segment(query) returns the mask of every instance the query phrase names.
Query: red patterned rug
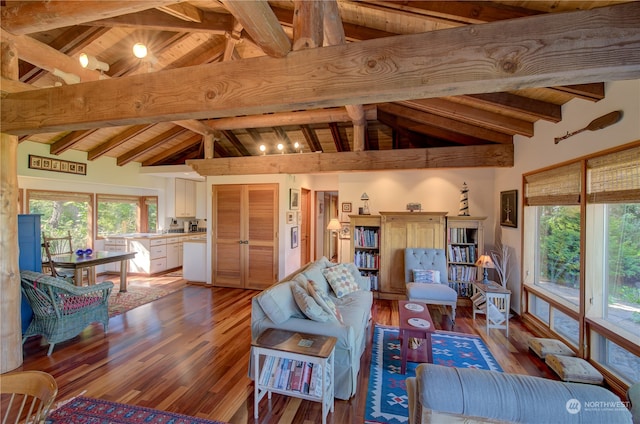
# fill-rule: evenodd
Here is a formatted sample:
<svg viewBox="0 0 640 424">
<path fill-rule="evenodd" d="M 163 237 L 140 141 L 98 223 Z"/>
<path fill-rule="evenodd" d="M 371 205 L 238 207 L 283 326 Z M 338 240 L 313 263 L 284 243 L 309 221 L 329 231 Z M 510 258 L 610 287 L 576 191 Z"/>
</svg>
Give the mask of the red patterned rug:
<svg viewBox="0 0 640 424">
<path fill-rule="evenodd" d="M 46 420 L 46 424 L 132 424 L 143 423 L 166 424 L 225 424 L 220 421 L 213 421 L 195 417 L 137 406 L 124 404 L 79 396 L 65 403 L 60 407 L 49 414 Z"/>
<path fill-rule="evenodd" d="M 137 285 L 132 282 L 128 286 L 126 292 L 119 292 L 119 285 L 115 284 L 113 289 L 110 295 L 108 309 L 110 318 L 142 305 L 146 304 L 183 288 L 183 286 L 173 286 L 169 285 L 157 286 Z"/>
</svg>

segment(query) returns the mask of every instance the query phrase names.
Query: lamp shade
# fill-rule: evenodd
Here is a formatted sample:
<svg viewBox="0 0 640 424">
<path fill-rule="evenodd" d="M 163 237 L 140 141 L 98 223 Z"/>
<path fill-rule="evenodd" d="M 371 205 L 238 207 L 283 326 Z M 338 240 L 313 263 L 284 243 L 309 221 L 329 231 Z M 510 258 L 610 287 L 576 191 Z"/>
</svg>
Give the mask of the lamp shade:
<svg viewBox="0 0 640 424">
<path fill-rule="evenodd" d="M 481 255 L 475 263 L 476 266 L 484 268 L 495 268 L 495 267 L 494 263 L 489 255 L 485 254 Z"/>
<path fill-rule="evenodd" d="M 369 200 L 369 198 L 366 192 L 364 192 L 361 196 L 360 200 L 364 201 Z"/>
<path fill-rule="evenodd" d="M 332 218 L 329 223 L 327 227 L 327 230 L 333 230 L 337 231 L 341 229 L 342 227 L 338 219 L 336 218 Z"/>
</svg>

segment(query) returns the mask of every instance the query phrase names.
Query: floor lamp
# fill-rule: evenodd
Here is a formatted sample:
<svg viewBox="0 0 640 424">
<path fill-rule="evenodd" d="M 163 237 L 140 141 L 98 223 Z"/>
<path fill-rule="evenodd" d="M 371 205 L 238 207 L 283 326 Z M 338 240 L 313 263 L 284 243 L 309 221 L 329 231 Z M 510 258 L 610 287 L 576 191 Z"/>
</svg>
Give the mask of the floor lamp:
<svg viewBox="0 0 640 424">
<path fill-rule="evenodd" d="M 336 238 L 337 244 L 336 242 L 337 250 L 336 254 L 337 256 L 337 263 L 340 263 L 340 241 L 338 237 L 338 233 L 341 229 L 342 226 L 337 218 L 332 218 L 329 223 L 326 230 L 330 230 L 332 234 Z"/>
</svg>

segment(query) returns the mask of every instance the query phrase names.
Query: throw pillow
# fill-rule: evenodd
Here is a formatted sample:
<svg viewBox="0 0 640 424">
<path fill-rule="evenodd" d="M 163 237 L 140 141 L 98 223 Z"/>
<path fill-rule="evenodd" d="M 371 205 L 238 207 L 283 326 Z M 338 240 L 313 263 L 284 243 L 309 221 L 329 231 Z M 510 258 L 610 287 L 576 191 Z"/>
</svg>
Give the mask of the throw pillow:
<svg viewBox="0 0 640 424">
<path fill-rule="evenodd" d="M 359 290 L 359 287 L 349 268 L 346 264 L 340 264 L 327 268 L 321 271 L 338 299 Z"/>
<path fill-rule="evenodd" d="M 413 269 L 413 281 L 417 283 L 441 283 L 440 276 L 440 272 L 437 270 L 417 269 Z"/>
<path fill-rule="evenodd" d="M 326 293 L 329 291 L 329 286 L 323 274 L 323 270 L 325 269 L 322 265 L 314 264 L 310 266 L 310 267 L 303 271 L 303 275 L 309 280 L 316 282 L 318 288 Z"/>
<path fill-rule="evenodd" d="M 332 316 L 335 320 L 341 324 L 344 324 L 341 315 L 332 299 L 328 295 L 318 288 L 317 284 L 313 281 L 309 281 L 307 288 L 308 292 L 316 301 L 320 307 Z"/>
<path fill-rule="evenodd" d="M 309 294 L 305 288 L 298 284 L 292 284 L 291 287 L 296 304 L 309 319 L 320 322 L 325 322 L 331 319 L 329 314 L 323 310 L 313 298 Z"/>
<path fill-rule="evenodd" d="M 257 298 L 258 303 L 268 318 L 276 324 L 280 324 L 292 317 L 297 317 L 302 318 L 303 316 L 294 299 L 290 286 L 297 283 L 290 281 L 277 284 L 262 292 Z"/>
</svg>

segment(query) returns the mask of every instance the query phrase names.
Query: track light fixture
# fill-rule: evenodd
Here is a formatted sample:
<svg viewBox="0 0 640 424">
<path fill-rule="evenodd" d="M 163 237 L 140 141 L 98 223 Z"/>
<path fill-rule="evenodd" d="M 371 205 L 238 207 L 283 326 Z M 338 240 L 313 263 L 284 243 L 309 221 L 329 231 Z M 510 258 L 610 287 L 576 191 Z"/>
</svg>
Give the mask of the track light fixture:
<svg viewBox="0 0 640 424">
<path fill-rule="evenodd" d="M 109 64 L 105 62 L 100 61 L 94 56 L 89 55 L 85 53 L 81 53 L 79 57 L 79 61 L 82 67 L 88 69 L 94 70 L 98 70 L 102 72 L 105 72 L 109 70 Z"/>
<path fill-rule="evenodd" d="M 57 68 L 54 68 L 52 74 L 55 76 L 60 78 L 68 85 L 80 83 L 81 80 L 79 76 L 75 74 L 65 72 Z"/>
</svg>

